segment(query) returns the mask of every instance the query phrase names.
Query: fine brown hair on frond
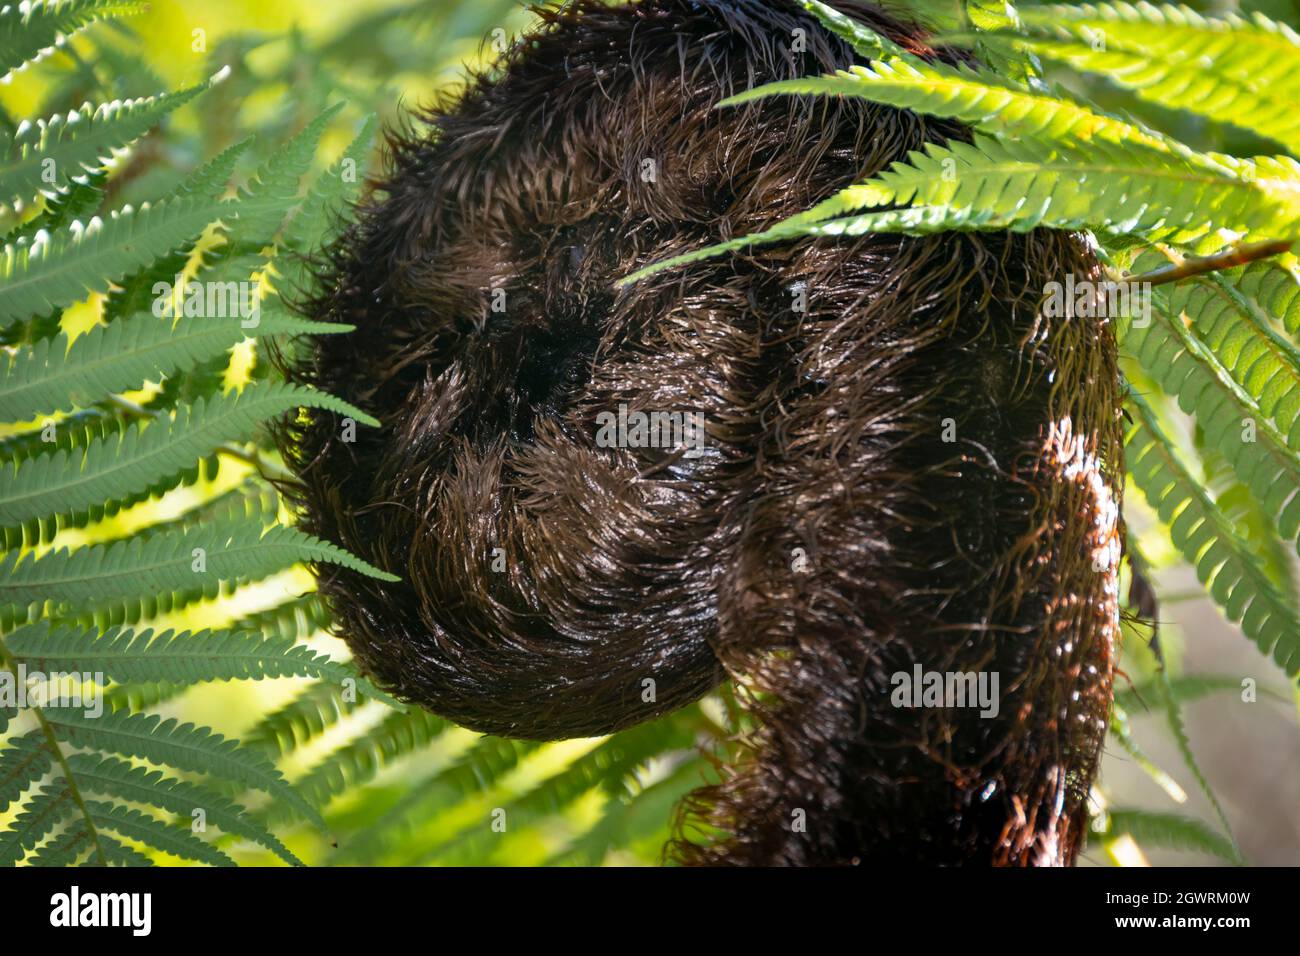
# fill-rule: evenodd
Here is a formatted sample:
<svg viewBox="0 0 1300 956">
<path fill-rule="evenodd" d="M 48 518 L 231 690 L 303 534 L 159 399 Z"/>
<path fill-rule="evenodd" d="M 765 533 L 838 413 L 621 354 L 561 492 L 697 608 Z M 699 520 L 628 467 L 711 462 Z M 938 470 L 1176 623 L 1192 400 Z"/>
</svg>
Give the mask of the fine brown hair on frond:
<svg viewBox="0 0 1300 956">
<path fill-rule="evenodd" d="M 963 126 L 857 100 L 782 96 L 718 111 L 722 97 L 773 80 L 826 72 L 858 62 L 849 48 L 788 0 L 580 0 L 547 10 L 495 68 L 388 140 L 389 163 L 325 263 L 308 315 L 357 326 L 352 335 L 319 337 L 295 360 L 289 376 L 349 398 L 384 423 L 346 441 L 336 416 L 306 411 L 281 431 L 304 527 L 402 578 L 394 585 L 331 566 L 317 569 L 321 591 L 362 669 L 395 694 L 474 730 L 539 740 L 605 734 L 675 711 L 729 679 L 757 724 L 721 780 L 685 801 L 670 855 L 687 863 L 1068 864 L 1079 850 L 1108 711 L 1117 641 L 1119 393 L 1113 336 L 1102 319 L 1048 319 L 1038 305 L 1048 281 L 1096 276 L 1098 264 L 1078 236 L 1049 231 L 803 240 L 700 263 L 615 289 L 615 281 L 647 264 L 769 226 L 929 143 L 970 138 Z M 702 413 L 706 437 L 698 454 L 597 442 L 599 420 L 618 410 Z M 895 677 L 921 671 L 997 675 L 997 708 L 895 706 Z M 924 57 L 958 58 L 929 46 L 919 30 L 860 2 L 834 5 Z"/>
</svg>

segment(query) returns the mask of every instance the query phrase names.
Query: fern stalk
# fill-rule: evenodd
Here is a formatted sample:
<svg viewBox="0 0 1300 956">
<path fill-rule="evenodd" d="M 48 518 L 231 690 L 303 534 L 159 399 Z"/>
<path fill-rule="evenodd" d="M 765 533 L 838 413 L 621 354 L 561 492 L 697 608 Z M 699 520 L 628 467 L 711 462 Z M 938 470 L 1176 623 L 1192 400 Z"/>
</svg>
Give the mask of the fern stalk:
<svg viewBox="0 0 1300 956">
<path fill-rule="evenodd" d="M 69 764 L 53 728 L 45 717 L 40 707 L 29 708 L 34 715 L 59 766 L 69 793 L 83 818 L 89 835 L 94 846 L 96 858 L 101 866 L 109 866 L 95 821 L 81 793 Z M 21 680 L 17 663 L 0 634 L 0 662 L 13 676 L 16 683 Z"/>
</svg>

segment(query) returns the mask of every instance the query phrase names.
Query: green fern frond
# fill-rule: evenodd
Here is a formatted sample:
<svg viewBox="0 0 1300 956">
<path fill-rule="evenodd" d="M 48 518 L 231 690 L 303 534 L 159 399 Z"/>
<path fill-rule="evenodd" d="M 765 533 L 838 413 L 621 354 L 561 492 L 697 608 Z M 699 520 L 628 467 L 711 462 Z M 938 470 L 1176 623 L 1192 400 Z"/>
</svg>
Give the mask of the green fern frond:
<svg viewBox="0 0 1300 956">
<path fill-rule="evenodd" d="M 334 563 L 363 574 L 394 582 L 397 578 L 374 567 L 339 548 L 285 526 L 263 529 L 261 522 L 242 522 L 161 534 L 83 548 L 71 553 L 66 547 L 36 559 L 21 560 L 17 551 L 0 560 L 0 602 L 20 609 L 37 603 L 82 613 L 116 608 L 135 620 L 143 612 L 172 607 L 171 595 L 217 596 L 222 581 L 254 581 L 299 562 Z"/>
<path fill-rule="evenodd" d="M 1025 7 L 1021 12 L 1022 31 L 996 31 L 995 36 L 1044 58 L 1063 63 L 1081 71 L 1100 74 L 1144 100 L 1255 131 L 1294 150 L 1300 147 L 1300 119 L 1294 107 L 1300 99 L 1300 37 L 1289 27 L 1255 12 L 1249 20 L 1233 14 L 1209 18 L 1186 6 L 1115 3 Z"/>
<path fill-rule="evenodd" d="M 152 763 L 195 773 L 206 774 L 266 793 L 275 799 L 277 805 L 293 810 L 296 815 L 324 829 L 319 813 L 286 781 L 280 772 L 264 755 L 202 727 L 152 715 L 107 711 L 97 717 L 70 708 L 47 708 L 42 712 L 58 737 L 78 747 L 147 760 Z"/>
<path fill-rule="evenodd" d="M 433 739 L 447 730 L 450 725 L 444 720 L 419 709 L 387 714 L 379 724 L 360 737 L 331 753 L 294 784 L 301 793 L 317 805 L 324 806 L 333 798 L 348 789 L 370 780 L 384 767 L 427 746 Z"/>
<path fill-rule="evenodd" d="M 1274 422 L 1290 448 L 1300 452 L 1300 351 L 1283 335 L 1274 329 L 1270 317 L 1259 304 L 1223 275 L 1214 274 L 1196 281 L 1174 285 L 1168 296 L 1169 309 L 1173 314 L 1190 318 L 1197 336 L 1210 349 L 1241 388 L 1256 400 L 1258 410 Z"/>
<path fill-rule="evenodd" d="M 233 629 L 253 631 L 265 636 L 290 640 L 300 640 L 310 636 L 325 627 L 331 617 L 319 593 L 311 592 L 300 595 L 273 607 L 246 615 L 234 623 Z"/>
<path fill-rule="evenodd" d="M 111 837 L 101 834 L 99 838 L 99 846 L 106 863 L 110 866 L 135 867 L 150 867 L 155 866 L 153 860 L 128 845 L 123 844 Z"/>
<path fill-rule="evenodd" d="M 1300 672 L 1300 618 L 1259 566 L 1252 552 L 1182 461 L 1161 428 L 1150 406 L 1139 396 L 1131 393 L 1127 402 L 1134 419 L 1125 440 L 1128 474 L 1169 529 L 1170 539 L 1196 571 L 1198 577 L 1229 620 L 1239 624 L 1265 655 L 1271 655 L 1290 676 Z"/>
<path fill-rule="evenodd" d="M 119 437 L 93 442 L 81 453 L 74 451 L 57 452 L 24 462 L 10 475 L 0 496 L 0 526 L 13 527 L 37 518 L 50 516 L 71 517 L 75 523 L 98 518 L 113 509 L 165 491 L 181 473 L 225 442 L 245 435 L 262 423 L 297 407 L 321 408 L 375 427 L 378 422 L 347 402 L 317 390 L 277 383 L 263 383 L 179 409 L 174 417 L 132 425 Z"/>
<path fill-rule="evenodd" d="M 110 686 L 102 691 L 104 706 L 109 709 L 135 712 L 155 708 L 160 704 L 174 699 L 188 690 L 190 685 L 159 683 L 119 684 Z"/>
<path fill-rule="evenodd" d="M 134 803 L 152 806 L 190 821 L 195 810 L 202 810 L 206 820 L 227 833 L 262 845 L 291 865 L 298 866 L 303 864 L 280 840 L 253 820 L 245 808 L 202 786 L 168 777 L 159 771 L 145 769 L 114 758 L 82 753 L 70 755 L 67 762 L 82 792 L 92 792 Z"/>
<path fill-rule="evenodd" d="M 160 282 L 173 283 L 177 275 L 182 273 L 191 261 L 192 249 L 183 246 L 161 257 L 124 280 L 107 294 L 104 305 L 104 319 L 109 322 L 152 310 L 157 300 L 157 287 Z M 226 190 L 238 161 L 254 142 L 251 137 L 234 144 L 188 175 L 175 190 L 171 198 L 198 197 L 219 199 Z M 227 227 L 233 222 L 237 203 L 234 198 L 221 202 L 223 221 Z M 204 248 L 196 257 L 200 263 L 207 261 L 214 253 Z"/>
<path fill-rule="evenodd" d="M 1177 396 L 1183 411 L 1194 415 L 1208 446 L 1216 449 L 1229 461 L 1242 482 L 1250 488 L 1261 508 L 1277 522 L 1277 530 L 1284 540 L 1294 542 L 1300 530 L 1300 497 L 1291 494 L 1300 484 L 1300 457 L 1246 389 L 1236 382 L 1213 350 L 1200 340 L 1181 313 L 1176 313 L 1159 290 L 1152 290 L 1152 321 L 1144 327 L 1129 318 L 1118 323 L 1122 351 L 1136 360 L 1169 394 Z M 1233 328 L 1249 331 L 1244 324 Z"/>
<path fill-rule="evenodd" d="M 7 830 L 0 830 L 0 867 L 16 865 L 30 851 L 49 835 L 76 808 L 66 783 L 60 781 L 43 787 L 28 800 Z"/>
<path fill-rule="evenodd" d="M 704 784 L 707 778 L 707 766 L 702 760 L 694 759 L 683 762 L 664 778 L 625 798 L 614 797 L 609 800 L 598 822 L 564 849 L 547 860 L 547 865 L 574 865 L 599 866 L 613 848 L 630 846 L 637 841 L 653 838 L 666 830 L 676 805 L 691 790 Z"/>
<path fill-rule="evenodd" d="M 53 766 L 53 757 L 44 734 L 38 730 L 6 741 L 0 752 L 0 813 L 4 813 L 27 789 L 45 776 Z"/>
<path fill-rule="evenodd" d="M 1209 801 L 1233 851 L 1232 862 L 1243 863 L 1240 851 L 1221 803 L 1197 761 L 1188 736 L 1182 714 L 1181 705 L 1169 685 L 1167 670 L 1162 661 L 1155 677 L 1164 708 L 1167 723 L 1185 765 L 1192 774 L 1202 792 Z"/>
<path fill-rule="evenodd" d="M 242 738 L 247 746 L 258 748 L 274 759 L 279 759 L 315 739 L 366 702 L 364 694 L 349 695 L 338 685 L 322 682 L 312 684 L 283 706 L 265 715 Z"/>
<path fill-rule="evenodd" d="M 888 57 L 908 61 L 920 62 L 899 45 L 860 22 L 847 16 L 820 0 L 796 0 L 804 9 L 815 14 L 821 23 L 835 35 L 846 41 L 861 57 L 876 60 Z"/>
<path fill-rule="evenodd" d="M 723 99 L 717 107 L 726 107 L 776 95 L 836 95 L 856 97 L 927 115 L 960 120 L 990 134 L 1031 137 L 1042 141 L 1103 142 L 1116 146 L 1131 145 L 1180 156 L 1196 164 L 1214 168 L 1217 164 L 1174 140 L 1131 122 L 1095 110 L 1065 95 L 1031 89 L 980 68 L 913 61 L 890 60 L 842 70 L 830 75 L 772 82 Z M 831 218 L 861 207 L 827 207 L 818 218 Z"/>
<path fill-rule="evenodd" d="M 1094 820 L 1093 833 L 1099 838 L 1108 840 L 1126 834 L 1141 843 L 1178 850 L 1203 852 L 1233 863 L 1239 860 L 1234 848 L 1230 842 L 1201 822 L 1175 814 L 1136 810 L 1110 809 L 1100 820 Z"/>
<path fill-rule="evenodd" d="M 87 851 L 93 851 L 93 842 L 89 828 L 83 822 L 74 822 L 43 845 L 37 848 L 27 861 L 29 865 L 36 867 L 74 867 Z"/>
<path fill-rule="evenodd" d="M 0 264 L 0 328 L 6 328 L 14 322 L 72 304 L 92 292 L 97 292 L 195 236 L 222 214 L 233 214 L 235 206 L 198 198 L 184 198 L 115 212 L 106 220 L 92 218 L 86 226 L 78 223 L 52 234 L 40 232 L 34 241 L 5 245 Z"/>
<path fill-rule="evenodd" d="M 252 179 L 238 194 L 239 220 L 227 232 L 231 251 L 241 252 L 249 245 L 256 247 L 253 251 L 269 243 L 279 229 L 288 211 L 297 204 L 300 180 L 310 166 L 319 141 L 329 123 L 344 105 L 340 103 L 324 110 L 258 168 Z"/>
<path fill-rule="evenodd" d="M 485 736 L 478 740 L 462 754 L 426 778 L 411 784 L 397 802 L 351 840 L 340 852 L 339 861 L 367 861 L 397 841 L 403 841 L 410 826 L 416 821 L 430 819 L 441 809 L 452 806 L 476 794 L 491 791 L 509 773 L 515 770 L 526 757 L 537 752 L 544 745 L 540 742 Z"/>
<path fill-rule="evenodd" d="M 257 680 L 290 677 L 315 677 L 341 682 L 354 676 L 353 668 L 289 640 L 234 630 L 136 632 L 115 627 L 107 630 L 54 627 L 43 621 L 17 629 L 4 638 L 13 657 L 40 672 L 93 672 L 116 682 L 162 682 L 179 685 L 208 681 Z"/>
<path fill-rule="evenodd" d="M 24 238 L 30 243 L 40 231 L 52 232 L 68 227 L 75 221 L 83 221 L 98 213 L 103 200 L 104 188 L 109 175 L 105 168 L 75 178 L 65 187 L 46 197 L 41 213 L 4 236 L 4 242 L 13 244 Z"/>
<path fill-rule="evenodd" d="M 226 190 L 238 162 L 254 143 L 253 137 L 248 137 L 231 145 L 186 176 L 177 191 L 176 195 L 191 195 L 209 197 L 219 197 Z"/>
<path fill-rule="evenodd" d="M 1239 693 L 1243 690 L 1241 678 L 1210 675 L 1181 675 L 1168 678 L 1168 687 L 1174 698 L 1180 704 L 1190 703 L 1216 693 Z M 1147 681 L 1129 688 L 1117 690 L 1115 694 L 1115 704 L 1132 713 L 1147 710 L 1154 703 L 1159 704 L 1161 690 L 1157 681 Z M 1262 690 L 1263 694 L 1270 695 L 1270 691 Z M 1276 694 L 1278 700 L 1285 700 Z"/>
<path fill-rule="evenodd" d="M 1170 155 L 1130 144 L 1116 145 L 1097 138 L 1086 149 L 1023 137 L 1012 141 L 978 136 L 973 144 L 954 142 L 947 147 L 931 145 L 889 168 L 873 180 L 846 190 L 864 208 L 912 203 L 921 206 L 941 206 L 949 210 L 948 228 L 984 228 L 988 216 L 1018 232 L 1044 226 L 1073 230 L 1089 228 L 1112 235 L 1141 234 L 1147 242 L 1164 235 L 1190 238 L 1209 232 L 1208 221 L 1223 229 L 1279 236 L 1291 235 L 1300 219 L 1300 164 L 1283 176 L 1244 179 Z"/>
<path fill-rule="evenodd" d="M 17 352 L 0 373 L 0 420 L 17 422 L 76 404 L 88 404 L 109 394 L 139 387 L 144 383 L 220 357 L 247 337 L 311 334 L 332 334 L 352 327 L 300 320 L 278 313 L 263 313 L 255 324 L 245 328 L 241 318 L 189 316 L 172 323 L 146 312 L 93 328 L 69 345 L 65 334 Z"/>
<path fill-rule="evenodd" d="M 941 231 L 1003 229 L 1021 232 L 1044 226 L 1070 230 L 1093 229 L 1109 236 L 1141 235 L 1146 241 L 1162 238 L 1187 242 L 1222 230 L 1283 236 L 1295 233 L 1300 216 L 1300 164 L 1293 178 L 1244 179 L 1187 162 L 1180 157 L 1126 144 L 1120 147 L 1095 139 L 1086 150 L 1024 138 L 1012 141 L 978 136 L 974 144 L 952 142 L 947 148 L 931 144 L 867 182 L 849 187 L 822 205 L 824 210 L 912 205 L 818 221 L 804 212 L 767 230 L 711 246 L 643 268 L 618 282 L 622 286 L 661 271 L 745 248 L 807 236 L 855 236 L 871 232 L 932 233 Z"/>
<path fill-rule="evenodd" d="M 74 178 L 98 169 L 118 150 L 138 139 L 169 113 L 192 100 L 222 78 L 222 73 L 206 81 L 176 92 L 144 98 L 106 103 L 98 106 L 85 105 L 78 110 L 23 125 L 12 135 L 0 130 L 0 202 L 26 201 L 38 192 L 50 197 Z"/>
<path fill-rule="evenodd" d="M 1175 802 L 1182 802 L 1186 800 L 1186 793 L 1173 777 L 1150 758 L 1137 741 L 1134 735 L 1129 716 L 1125 708 L 1117 703 L 1112 708 L 1109 730 L 1110 734 L 1133 759 L 1138 766 Z"/>
<path fill-rule="evenodd" d="M 96 21 L 143 12 L 148 5 L 141 2 L 123 2 L 119 0 L 48 0 L 43 3 L 12 3 L 0 8 L 0 80 L 26 63 L 36 61 L 50 51 L 64 44 L 68 38 Z"/>
<path fill-rule="evenodd" d="M 96 827 L 115 832 L 120 836 L 143 843 L 155 849 L 185 859 L 189 859 L 215 866 L 235 866 L 234 861 L 224 852 L 199 838 L 185 828 L 165 823 L 134 808 L 91 800 L 84 800 L 87 811 Z"/>
<path fill-rule="evenodd" d="M 372 148 L 377 119 L 374 115 L 368 115 L 358 133 L 335 163 L 315 180 L 299 210 L 285 226 L 285 243 L 287 247 L 306 253 L 313 252 L 329 240 L 332 230 L 349 202 L 358 194 L 365 179 L 366 160 Z"/>
<path fill-rule="evenodd" d="M 695 737 L 690 724 L 679 715 L 674 716 L 617 733 L 572 762 L 562 770 L 504 805 L 507 826 L 516 830 L 552 813 L 558 812 L 595 787 L 609 794 L 626 793 L 626 782 L 646 761 L 692 745 Z M 420 858 L 427 863 L 442 859 L 446 854 L 482 854 L 483 844 L 493 835 L 487 826 L 465 828 L 448 840 L 440 842 Z"/>
</svg>

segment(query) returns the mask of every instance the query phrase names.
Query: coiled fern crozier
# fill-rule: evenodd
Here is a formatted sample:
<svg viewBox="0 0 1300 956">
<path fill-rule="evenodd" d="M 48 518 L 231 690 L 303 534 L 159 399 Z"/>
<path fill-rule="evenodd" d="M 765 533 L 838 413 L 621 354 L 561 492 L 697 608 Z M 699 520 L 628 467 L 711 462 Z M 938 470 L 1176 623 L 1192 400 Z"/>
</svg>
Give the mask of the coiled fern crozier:
<svg viewBox="0 0 1300 956">
<path fill-rule="evenodd" d="M 305 335 L 343 362 L 358 345 L 348 321 L 309 321 L 282 299 L 330 280 L 308 262 L 335 243 L 361 189 L 375 124 L 366 119 L 328 168 L 315 172 L 319 142 L 343 125 L 337 105 L 272 141 L 249 138 L 219 150 L 155 200 L 130 206 L 117 201 L 128 158 L 171 113 L 256 82 L 214 59 L 209 80 L 184 90 L 0 122 L 0 338 L 0 865 L 147 865 L 154 862 L 559 863 L 654 860 L 671 836 L 681 858 L 725 860 L 737 832 L 753 858 L 824 861 L 779 801 L 763 826 L 728 813 L 754 793 L 782 715 L 771 676 L 798 669 L 796 644 L 755 658 L 739 633 L 701 670 L 634 720 L 513 695 L 477 725 L 463 699 L 444 718 L 395 700 L 312 639 L 388 609 L 360 607 L 341 623 L 314 592 L 281 595 L 219 625 L 194 627 L 186 619 L 210 601 L 230 602 L 301 563 L 358 593 L 400 594 L 411 571 L 362 534 L 312 536 L 295 527 L 278 489 L 298 487 L 269 437 L 329 436 L 348 455 L 394 438 L 358 397 L 282 380 L 270 358 L 282 351 L 300 369 Z M 1062 467 L 1084 494 L 1122 469 L 1148 510 L 1130 517 L 1123 567 L 1117 562 L 1122 518 L 1102 544 L 1085 534 L 1070 561 L 1095 573 L 1110 608 L 1128 595 L 1134 618 L 1153 617 L 1136 526 L 1162 528 L 1227 617 L 1293 680 L 1300 671 L 1300 615 L 1292 575 L 1300 528 L 1300 266 L 1291 249 L 1300 231 L 1300 35 L 1264 15 L 1208 17 L 1181 6 L 1117 3 L 1089 5 L 891 4 L 904 35 L 853 3 L 633 0 L 656 15 L 716 18 L 718 31 L 788 20 L 803 32 L 744 39 L 771 53 L 783 79 L 720 92 L 710 69 L 688 76 L 717 123 L 768 111 L 801 117 L 808 152 L 771 167 L 809 172 L 826 150 L 839 178 L 784 185 L 780 207 L 753 207 L 724 234 L 674 249 L 670 230 L 646 231 L 634 266 L 564 253 L 556 284 L 603 269 L 600 297 L 668 295 L 698 269 L 812 256 L 826 277 L 849 249 L 926 248 L 940 270 L 944 246 L 896 238 L 982 232 L 961 249 L 1000 251 L 1003 272 L 1042 279 L 1042 262 L 1078 262 L 1079 277 L 1134 290 L 1144 308 L 1107 309 L 1124 387 L 1111 461 L 1071 460 L 1072 433 L 1058 432 Z M 1192 849 L 1238 863 L 1242 857 L 1183 729 L 1182 702 L 1239 686 L 1235 679 L 1168 677 L 1158 657 L 1152 681 L 1105 698 L 1110 737 L 1171 793 L 1177 785 L 1141 751 L 1128 715 L 1155 703 L 1218 817 L 1215 826 L 1175 814 L 1104 805 L 1078 774 L 1060 782 L 1096 839 Z M 53 0 L 0 7 L 0 78 L 31 67 L 144 7 L 125 0 Z M 410 5 L 368 13 L 303 55 L 323 77 L 423 29 L 485 33 L 508 21 L 509 1 L 472 3 L 456 25 Z M 182 695 L 203 682 L 297 678 L 293 694 L 235 737 L 182 720 Z M 850 175 L 880 143 L 815 143 L 816 116 L 879 116 L 887 108 L 921 139 L 869 176 Z M 598 11 L 587 1 L 553 11 L 480 80 L 488 91 L 549 31 Z M 1162 124 L 1188 118 L 1231 126 L 1250 156 L 1194 148 Z M 203 290 L 256 289 L 255 316 L 186 305 L 188 282 Z M 626 730 L 560 744 L 463 731 L 454 718 L 507 735 L 535 714 L 544 737 Z M 685 208 L 698 224 L 717 222 L 716 204 L 747 199 L 739 177 Z M 1069 831 L 1070 847 L 1020 846 L 992 860 L 1030 863 L 1072 857 L 1084 834 Z M 236 60 L 264 41 L 240 35 L 213 54 Z M 1063 363 L 1061 377 L 1076 387 L 1101 365 Z M 538 379 L 554 375 L 560 351 L 534 354 Z M 787 64 L 819 62 L 809 49 L 844 68 L 790 73 Z M 659 195 L 636 168 L 629 181 L 651 208 Z M 414 42 L 409 67 L 426 70 L 433 45 Z M 289 464 L 302 471 L 319 447 L 291 448 Z M 62 673 L 76 678 L 27 688 L 21 679 Z M 755 302 L 724 282 L 738 316 Z M 725 673 L 738 683 L 689 704 Z M 693 159 L 665 149 L 660 174 Z M 1039 245 L 1042 227 L 1077 234 Z M 434 620 L 464 612 L 449 599 Z M 813 833 L 833 845 L 858 835 Z M 691 634 L 689 615 L 663 614 Z M 303 73 L 291 55 L 280 79 Z M 973 553 L 984 530 L 964 529 Z M 419 135 L 398 141 L 419 154 Z"/>
</svg>

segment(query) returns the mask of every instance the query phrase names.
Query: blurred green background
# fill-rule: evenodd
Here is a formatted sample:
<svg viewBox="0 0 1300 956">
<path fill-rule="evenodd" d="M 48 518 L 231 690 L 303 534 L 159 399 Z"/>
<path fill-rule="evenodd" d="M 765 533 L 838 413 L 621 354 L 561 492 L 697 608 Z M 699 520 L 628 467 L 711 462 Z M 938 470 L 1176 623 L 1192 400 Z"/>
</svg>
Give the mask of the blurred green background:
<svg viewBox="0 0 1300 956">
<path fill-rule="evenodd" d="M 729 709 L 717 698 L 617 742 L 586 740 L 541 746 L 481 738 L 421 714 L 400 714 L 375 701 L 350 708 L 322 700 L 319 712 L 301 702 L 315 692 L 306 680 L 216 683 L 162 696 L 154 710 L 264 742 L 288 775 L 327 806 L 333 841 L 263 807 L 295 853 L 310 863 L 435 864 L 656 863 L 676 798 L 711 775 L 699 745 L 725 738 Z M 337 155 L 369 112 L 390 124 L 404 111 L 453 92 L 469 68 L 490 62 L 495 42 L 513 36 L 532 19 L 517 3 L 498 0 L 310 0 L 154 0 L 145 12 L 82 34 L 72 44 L 0 86 L 0 107 L 7 122 L 101 100 L 149 95 L 183 87 L 230 67 L 226 80 L 186 106 L 122 157 L 111 179 L 110 204 L 135 203 L 166 194 L 187 171 L 250 134 L 258 141 L 239 167 L 246 175 L 267 152 L 330 104 L 347 101 L 324 140 L 316 163 L 323 168 Z M 1248 704 L 1229 691 L 1187 704 L 1192 745 L 1221 799 L 1247 860 L 1258 865 L 1300 862 L 1300 742 L 1294 701 L 1283 677 L 1221 618 L 1159 533 L 1147 533 L 1142 547 L 1161 566 L 1163 646 L 1176 672 L 1254 676 L 1275 693 Z M 1187 773 L 1158 714 L 1134 711 L 1135 733 L 1152 760 L 1171 774 L 1163 787 L 1112 742 L 1107 749 L 1097 798 L 1112 805 L 1143 807 L 1210 819 L 1212 811 Z M 213 627 L 279 608 L 262 619 L 272 627 L 289 613 L 308 642 L 338 658 L 347 655 L 342 643 L 319 631 L 310 575 L 300 568 L 165 616 L 152 626 Z M 247 487 L 250 467 L 224 458 L 215 480 L 185 487 L 59 539 L 59 545 L 107 539 L 175 516 L 206 497 Z M 1142 848 L 1127 839 L 1091 845 L 1085 863 L 1209 863 L 1195 854 Z M 1151 674 L 1143 636 L 1132 634 L 1121 665 L 1136 684 Z M 1231 132 L 1202 125 L 1179 130 L 1186 140 L 1207 147 L 1230 145 Z M 94 298 L 64 314 L 64 328 L 87 329 L 99 319 Z M 254 845 L 232 841 L 224 848 L 243 863 L 274 863 L 274 857 Z M 228 375 L 233 387 L 257 359 L 252 348 L 236 350 Z M 514 824 L 502 834 L 491 829 L 492 811 L 506 807 Z M 1097 97 L 1138 113 L 1142 108 L 1113 91 L 1098 89 Z M 1128 493 L 1130 521 L 1147 528 L 1139 494 Z M 1270 2 L 1266 12 L 1296 23 L 1293 6 Z"/>
</svg>

